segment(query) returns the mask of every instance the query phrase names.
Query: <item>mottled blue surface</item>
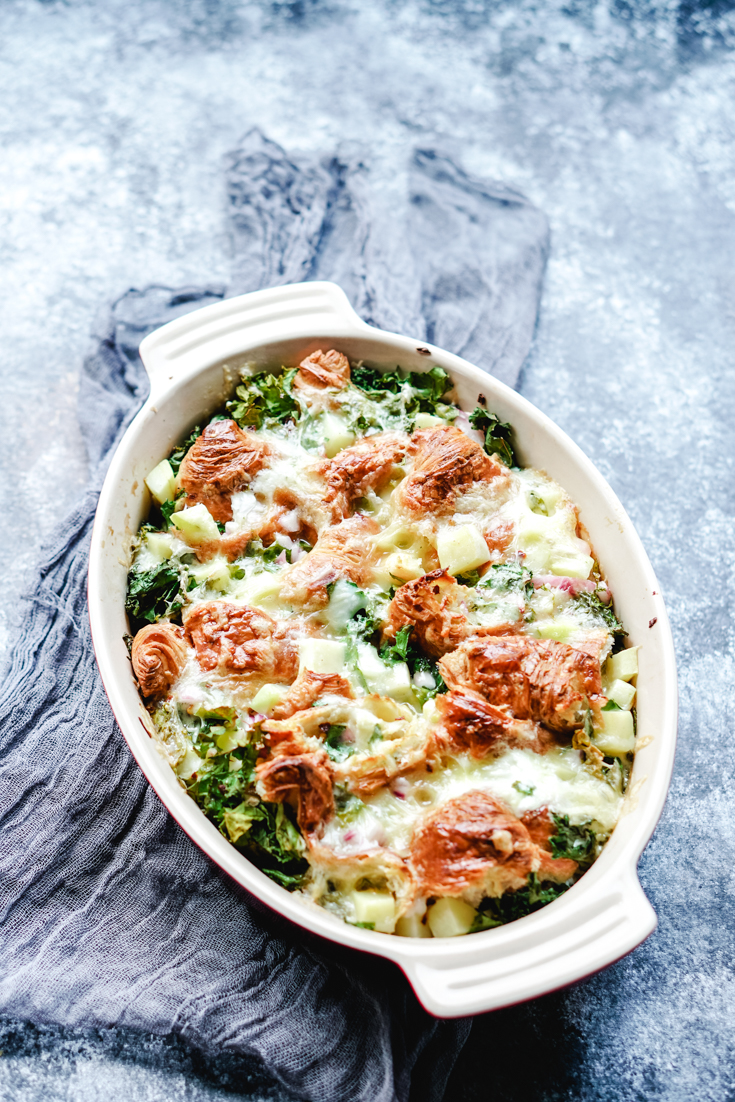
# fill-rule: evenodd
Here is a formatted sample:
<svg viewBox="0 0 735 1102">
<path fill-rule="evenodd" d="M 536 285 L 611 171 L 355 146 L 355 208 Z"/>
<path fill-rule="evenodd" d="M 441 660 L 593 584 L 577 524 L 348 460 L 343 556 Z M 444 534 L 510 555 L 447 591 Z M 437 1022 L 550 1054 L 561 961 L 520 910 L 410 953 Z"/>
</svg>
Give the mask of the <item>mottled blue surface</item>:
<svg viewBox="0 0 735 1102">
<path fill-rule="evenodd" d="M 287 147 L 328 151 L 340 143 L 368 142 L 389 166 L 408 142 L 442 143 L 472 171 L 504 180 L 523 191 L 550 216 L 552 247 L 539 327 L 520 388 L 576 439 L 609 479 L 633 517 L 660 577 L 673 621 L 681 672 L 682 718 L 676 775 L 663 821 L 641 863 L 641 878 L 660 918 L 659 929 L 643 947 L 607 971 L 568 991 L 477 1020 L 446 1095 L 453 1102 L 485 1099 L 720 1100 L 735 1097 L 733 936 L 733 603 L 735 543 L 733 495 L 735 176 L 735 21 L 727 3 L 487 3 L 482 0 L 233 3 L 120 0 L 92 3 L 5 0 L 0 9 L 0 334 L 0 406 L 4 414 L 2 546 L 11 587 L 0 611 L 7 640 L 15 602 L 39 549 L 86 481 L 86 464 L 73 410 L 79 366 L 97 310 L 132 285 L 225 281 L 230 267 L 224 230 L 223 157 L 254 122 Z M 199 1057 L 176 1042 L 115 1032 L 82 1036 L 10 1022 L 0 1044 L 0 1095 L 15 1102 L 41 1099 L 201 1099 L 278 1097 L 252 1067 Z"/>
</svg>

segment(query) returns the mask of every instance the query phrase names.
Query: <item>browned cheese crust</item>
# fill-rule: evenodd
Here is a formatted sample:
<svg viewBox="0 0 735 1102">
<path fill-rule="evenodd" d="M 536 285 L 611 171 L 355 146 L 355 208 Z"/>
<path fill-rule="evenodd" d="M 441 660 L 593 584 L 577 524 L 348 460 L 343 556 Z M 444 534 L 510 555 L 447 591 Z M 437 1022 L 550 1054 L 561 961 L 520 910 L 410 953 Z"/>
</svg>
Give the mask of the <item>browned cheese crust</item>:
<svg viewBox="0 0 735 1102">
<path fill-rule="evenodd" d="M 601 703 L 601 679 L 599 663 L 588 655 L 560 642 L 515 635 L 467 639 L 458 649 L 440 660 L 439 667 L 447 686 L 457 690 L 474 689 L 495 705 L 508 706 L 517 718 L 534 720 L 555 731 L 569 731 L 583 726 L 582 709 L 587 701 L 595 708 Z"/>
<path fill-rule="evenodd" d="M 345 355 L 332 349 L 325 352 L 320 350 L 314 352 L 303 360 L 300 365 L 293 382 L 294 389 L 308 392 L 311 389 L 325 389 L 329 388 L 342 389 L 350 382 L 351 375 L 349 361 Z"/>
<path fill-rule="evenodd" d="M 133 641 L 131 654 L 133 669 L 141 691 L 146 698 L 165 694 L 177 679 L 186 660 L 187 652 L 181 628 L 167 623 L 159 623 L 144 627 L 138 631 Z"/>
<path fill-rule="evenodd" d="M 298 825 L 306 835 L 313 833 L 329 819 L 334 809 L 334 804 L 328 758 L 323 751 L 291 754 L 282 752 L 257 766 L 256 771 L 259 787 L 266 800 L 280 803 L 286 801 L 296 805 Z"/>
<path fill-rule="evenodd" d="M 350 699 L 354 698 L 350 683 L 339 674 L 323 674 L 304 669 L 286 694 L 271 712 L 271 718 L 278 721 L 287 719 L 300 711 L 311 708 L 322 697 L 327 695 L 340 696 Z"/>
<path fill-rule="evenodd" d="M 182 462 L 179 473 L 179 484 L 187 493 L 186 505 L 204 503 L 216 521 L 225 522 L 233 518 L 230 495 L 246 486 L 265 465 L 273 449 L 250 432 L 243 432 L 232 419 L 211 422 L 192 446 Z"/>
<path fill-rule="evenodd" d="M 401 473 L 400 466 L 414 450 L 411 438 L 402 434 L 386 432 L 371 436 L 350 447 L 345 448 L 332 459 L 320 462 L 316 467 L 328 486 L 324 500 L 332 510 L 335 521 L 349 515 L 356 501 L 364 497 L 370 490 L 379 492 Z"/>
<path fill-rule="evenodd" d="M 370 537 L 379 532 L 379 525 L 372 518 L 359 514 L 323 531 L 310 554 L 284 573 L 284 579 L 281 589 L 281 599 L 313 611 L 325 607 L 329 600 L 327 586 L 342 577 L 359 585 L 365 585 L 370 575 L 368 560 L 370 552 Z"/>
<path fill-rule="evenodd" d="M 436 697 L 436 705 L 441 721 L 435 733 L 436 745 L 442 752 L 466 752 L 478 760 L 500 752 L 511 746 L 518 747 L 542 754 L 557 745 L 554 735 L 530 720 L 517 719 L 508 707 L 491 704 L 479 694 L 469 689 L 462 692 L 452 691 Z"/>
<path fill-rule="evenodd" d="M 247 675 L 255 675 L 275 681 L 289 681 L 296 676 L 298 665 L 298 635 L 303 626 L 297 623 L 277 621 L 260 610 L 223 601 L 212 601 L 195 605 L 185 617 L 184 628 L 186 640 L 195 647 L 198 663 L 204 671 L 220 670 Z"/>
<path fill-rule="evenodd" d="M 420 884 L 420 894 L 431 896 L 458 896 L 482 885 L 489 873 L 498 869 L 502 875 L 496 880 L 504 886 L 519 886 L 538 865 L 537 847 L 533 843 L 525 826 L 501 803 L 485 792 L 473 791 L 445 803 L 418 826 L 411 842 L 410 863 Z"/>
<path fill-rule="evenodd" d="M 400 507 L 414 514 L 446 515 L 453 512 L 458 491 L 468 489 L 474 482 L 487 481 L 499 477 L 507 477 L 507 469 L 486 454 L 482 447 L 453 425 L 415 431 L 412 438 L 417 450 L 412 470 L 396 491 L 395 499 Z"/>
</svg>

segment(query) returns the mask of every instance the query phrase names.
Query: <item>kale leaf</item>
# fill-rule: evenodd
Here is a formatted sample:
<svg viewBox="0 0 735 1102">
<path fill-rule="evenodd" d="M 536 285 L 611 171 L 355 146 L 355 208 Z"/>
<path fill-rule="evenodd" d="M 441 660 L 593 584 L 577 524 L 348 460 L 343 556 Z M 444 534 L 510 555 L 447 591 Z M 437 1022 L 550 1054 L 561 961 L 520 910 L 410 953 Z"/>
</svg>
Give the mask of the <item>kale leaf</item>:
<svg viewBox="0 0 735 1102">
<path fill-rule="evenodd" d="M 300 887 L 309 864 L 303 856 L 305 843 L 287 808 L 282 804 L 258 801 L 253 786 L 257 746 L 251 744 L 212 758 L 205 758 L 202 768 L 191 781 L 188 790 L 207 816 L 234 845 L 248 849 L 253 860 L 265 873 L 290 890 Z M 199 731 L 202 736 L 213 729 L 207 724 Z"/>
<path fill-rule="evenodd" d="M 481 586 L 502 592 L 515 592 L 529 599 L 535 592 L 532 580 L 532 574 L 529 570 L 517 563 L 499 563 L 492 565 L 481 580 Z"/>
<path fill-rule="evenodd" d="M 336 724 L 330 724 L 327 729 L 323 734 L 323 739 L 326 752 L 330 759 L 336 762 L 340 762 L 351 756 L 355 751 L 355 746 L 351 744 L 343 742 L 343 737 L 347 726 Z"/>
<path fill-rule="evenodd" d="M 540 882 L 535 873 L 531 873 L 525 887 L 513 892 L 507 892 L 499 898 L 485 898 L 481 902 L 470 933 L 473 933 L 503 925 L 532 913 L 558 898 L 568 889 L 569 885 L 553 883 L 548 881 Z"/>
<path fill-rule="evenodd" d="M 297 421 L 302 411 L 292 392 L 292 382 L 298 369 L 284 370 L 280 377 L 267 372 L 261 372 L 244 381 L 235 391 L 236 398 L 226 403 L 227 410 L 240 427 L 258 429 L 266 425 L 282 424 L 290 420 Z"/>
<path fill-rule="evenodd" d="M 553 819 L 557 827 L 557 833 L 551 836 L 549 840 L 554 858 L 566 858 L 571 859 L 582 865 L 588 865 L 594 860 L 597 850 L 597 839 L 593 830 L 587 826 L 576 827 L 570 825 L 568 816 L 553 814 Z"/>
<path fill-rule="evenodd" d="M 183 606 L 182 577 L 177 567 L 166 561 L 144 571 L 133 569 L 128 573 L 125 607 L 135 631 L 146 622 L 152 623 L 162 618 L 176 616 Z"/>
<path fill-rule="evenodd" d="M 398 630 L 394 644 L 385 643 L 381 648 L 379 654 L 382 661 L 393 664 L 399 662 L 406 662 L 408 655 L 409 638 L 413 629 L 413 625 L 407 625 Z"/>
<path fill-rule="evenodd" d="M 509 424 L 501 422 L 497 416 L 484 410 L 478 405 L 469 416 L 469 423 L 476 429 L 484 433 L 485 437 L 485 450 L 489 455 L 497 454 L 508 467 L 513 467 L 518 465 L 513 446 L 513 429 Z"/>
<path fill-rule="evenodd" d="M 173 470 L 174 474 L 178 474 L 182 462 L 186 454 L 191 447 L 202 433 L 201 427 L 197 424 L 182 444 L 173 449 L 169 457 L 169 462 Z"/>
<path fill-rule="evenodd" d="M 575 603 L 583 608 L 604 624 L 613 635 L 622 637 L 628 635 L 615 613 L 612 602 L 608 604 L 603 603 L 598 594 L 582 591 L 575 599 Z"/>
<path fill-rule="evenodd" d="M 381 403 L 385 412 L 404 421 L 406 429 L 411 430 L 417 413 L 422 412 L 449 418 L 457 411 L 442 402 L 443 397 L 452 387 L 451 377 L 442 369 L 435 367 L 426 372 L 411 372 L 404 376 L 398 369 L 382 373 L 374 368 L 358 365 L 352 369 L 351 378 L 352 383 L 374 401 Z M 355 422 L 355 427 L 363 432 L 377 423 L 362 412 Z"/>
</svg>

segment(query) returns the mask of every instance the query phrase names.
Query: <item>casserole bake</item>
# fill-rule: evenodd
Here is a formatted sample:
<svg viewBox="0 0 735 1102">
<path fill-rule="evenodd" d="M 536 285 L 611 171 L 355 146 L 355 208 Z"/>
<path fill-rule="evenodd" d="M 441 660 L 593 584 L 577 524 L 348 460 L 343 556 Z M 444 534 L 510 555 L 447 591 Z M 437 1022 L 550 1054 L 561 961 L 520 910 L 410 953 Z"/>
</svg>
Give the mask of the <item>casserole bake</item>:
<svg viewBox="0 0 735 1102">
<path fill-rule="evenodd" d="M 523 399 L 457 357 L 372 329 L 357 319 L 340 290 L 332 285 L 312 283 L 257 293 L 206 308 L 169 325 L 145 340 L 140 352 L 151 377 L 151 395 L 119 447 L 101 495 L 90 563 L 90 611 L 96 654 L 113 708 L 134 754 L 164 802 L 195 841 L 243 885 L 290 918 L 323 935 L 389 957 L 402 966 L 428 1010 L 445 1016 L 471 1013 L 523 999 L 581 977 L 622 955 L 649 933 L 656 921 L 635 877 L 635 863 L 660 814 L 673 760 L 676 703 L 672 647 L 660 594 L 643 551 L 619 504 L 591 465 L 566 437 Z M 465 939 L 430 941 L 390 938 L 346 925 L 327 912 L 307 911 L 236 852 L 188 799 L 145 731 L 150 722 L 135 689 L 122 639 L 126 629 L 123 610 L 130 544 L 149 507 L 143 479 L 188 431 L 199 416 L 213 412 L 232 392 L 244 362 L 264 369 L 275 362 L 296 363 L 315 349 L 335 345 L 352 360 L 422 372 L 436 365 L 450 372 L 462 408 L 473 409 L 480 391 L 487 396 L 489 408 L 514 425 L 522 463 L 547 471 L 576 501 L 634 646 L 644 644 L 639 690 L 639 750 L 620 823 L 597 863 L 562 899 L 518 922 Z"/>
</svg>

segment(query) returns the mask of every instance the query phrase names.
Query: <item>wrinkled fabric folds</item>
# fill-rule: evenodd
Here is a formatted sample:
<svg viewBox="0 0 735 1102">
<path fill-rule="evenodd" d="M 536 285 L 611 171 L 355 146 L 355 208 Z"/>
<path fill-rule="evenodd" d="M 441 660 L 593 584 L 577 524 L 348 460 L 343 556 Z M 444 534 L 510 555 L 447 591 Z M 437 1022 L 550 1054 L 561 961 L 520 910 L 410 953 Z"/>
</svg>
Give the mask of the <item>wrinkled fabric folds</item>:
<svg viewBox="0 0 735 1102">
<path fill-rule="evenodd" d="M 115 304 L 82 373 L 79 414 L 93 472 L 89 490 L 63 525 L 40 567 L 0 693 L 0 1014 L 75 1027 L 117 1026 L 181 1036 L 196 1046 L 256 1057 L 294 1096 L 326 1102 L 379 1102 L 441 1099 L 452 1064 L 469 1031 L 469 1021 L 437 1022 L 422 1010 L 400 971 L 385 962 L 330 945 L 278 918 L 231 882 L 194 846 L 164 809 L 138 769 L 114 721 L 95 665 L 86 610 L 86 578 L 89 542 L 98 493 L 111 453 L 148 390 L 137 348 L 144 335 L 182 313 L 223 298 L 224 287 L 156 288 L 129 292 Z M 523 197 L 499 184 L 472 179 L 441 151 L 417 150 L 408 154 L 401 171 L 350 148 L 331 158 L 294 158 L 253 130 L 229 160 L 227 178 L 234 273 L 229 294 L 306 279 L 333 279 L 343 285 L 359 314 L 372 323 L 448 347 L 514 384 L 532 338 L 548 241 L 547 221 Z"/>
</svg>

